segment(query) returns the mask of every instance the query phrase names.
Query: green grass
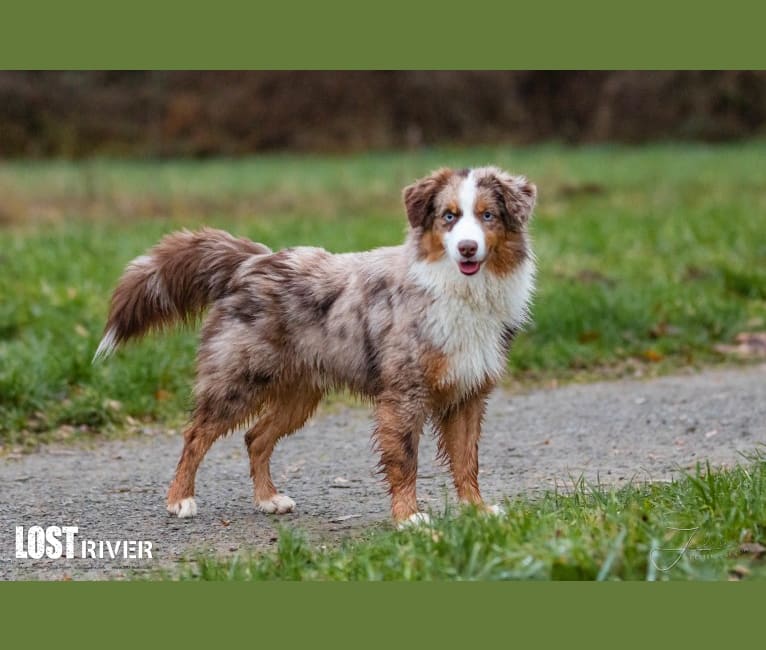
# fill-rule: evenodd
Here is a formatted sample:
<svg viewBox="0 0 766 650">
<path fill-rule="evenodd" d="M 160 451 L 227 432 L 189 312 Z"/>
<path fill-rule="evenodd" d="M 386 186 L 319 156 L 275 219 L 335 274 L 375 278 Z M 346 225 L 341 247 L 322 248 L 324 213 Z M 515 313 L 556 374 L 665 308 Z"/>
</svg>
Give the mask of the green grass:
<svg viewBox="0 0 766 650">
<path fill-rule="evenodd" d="M 341 546 L 311 544 L 298 532 L 282 528 L 276 551 L 221 559 L 201 555 L 181 572 L 181 579 L 210 580 L 470 580 L 543 579 L 566 580 L 706 580 L 766 578 L 766 560 L 758 544 L 766 541 L 766 462 L 761 458 L 735 469 L 713 473 L 707 467 L 672 483 L 628 486 L 614 491 L 578 482 L 570 495 L 549 493 L 539 499 L 520 498 L 506 503 L 507 512 L 498 518 L 471 511 L 438 517 L 431 527 L 372 532 L 365 538 L 347 541 Z"/>
<path fill-rule="evenodd" d="M 83 431 L 101 432 L 139 425 L 143 419 L 176 424 L 186 415 L 197 333 L 186 331 L 157 336 L 122 351 L 105 365 L 89 363 L 101 333 L 111 290 L 126 263 L 172 229 L 211 224 L 277 247 L 296 244 L 319 245 L 338 252 L 401 242 L 406 225 L 399 199 L 402 186 L 437 166 L 494 163 L 528 175 L 539 185 L 540 198 L 533 231 L 540 269 L 533 324 L 517 341 L 509 360 L 512 378 L 530 381 L 588 378 L 607 374 L 661 372 L 676 368 L 724 361 L 713 347 L 743 330 L 766 329 L 766 188 L 761 177 L 766 143 L 742 145 L 567 148 L 552 146 L 512 149 L 435 150 L 336 157 L 267 156 L 241 160 L 142 162 L 7 162 L 0 164 L 1 221 L 0 236 L 0 446 L 26 445 Z"/>
</svg>

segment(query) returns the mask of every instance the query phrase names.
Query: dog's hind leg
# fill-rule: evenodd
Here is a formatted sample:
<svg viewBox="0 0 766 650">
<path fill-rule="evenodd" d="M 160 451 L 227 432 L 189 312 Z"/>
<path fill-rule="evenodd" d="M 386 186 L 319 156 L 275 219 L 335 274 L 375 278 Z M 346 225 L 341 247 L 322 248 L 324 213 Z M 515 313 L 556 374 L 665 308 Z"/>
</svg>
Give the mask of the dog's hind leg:
<svg viewBox="0 0 766 650">
<path fill-rule="evenodd" d="M 167 496 L 167 509 L 169 513 L 174 514 L 181 518 L 194 516 L 198 513 L 194 497 L 196 472 L 205 455 L 217 438 L 229 431 L 227 426 L 216 423 L 203 423 L 195 420 L 187 428 L 184 434 L 184 447 L 178 463 L 174 478 L 169 488 Z"/>
<path fill-rule="evenodd" d="M 255 425 L 248 430 L 245 437 L 245 442 L 249 455 L 256 507 L 263 512 L 280 514 L 292 511 L 296 503 L 289 496 L 278 493 L 271 478 L 270 467 L 270 458 L 279 439 L 294 432 L 302 427 L 315 410 L 321 398 L 322 392 L 314 387 L 293 386 L 272 392 Z"/>
<path fill-rule="evenodd" d="M 195 516 L 197 509 L 194 498 L 196 472 L 205 455 L 216 440 L 243 423 L 253 412 L 258 403 L 265 395 L 265 386 L 253 391 L 252 386 L 240 381 L 237 375 L 232 373 L 227 381 L 218 381 L 216 376 L 212 381 L 203 364 L 196 388 L 196 405 L 192 419 L 184 434 L 184 447 L 174 477 L 167 494 L 167 508 L 169 512 L 180 517 Z"/>
</svg>

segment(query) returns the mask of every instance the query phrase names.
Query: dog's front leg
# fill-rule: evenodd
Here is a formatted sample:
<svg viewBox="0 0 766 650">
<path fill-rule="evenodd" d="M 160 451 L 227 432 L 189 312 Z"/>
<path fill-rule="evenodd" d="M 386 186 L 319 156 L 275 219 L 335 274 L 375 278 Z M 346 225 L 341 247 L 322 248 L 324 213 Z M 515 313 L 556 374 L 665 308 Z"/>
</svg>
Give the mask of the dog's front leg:
<svg viewBox="0 0 766 650">
<path fill-rule="evenodd" d="M 376 418 L 375 439 L 381 454 L 380 466 L 387 479 L 391 498 L 391 508 L 393 519 L 399 523 L 419 517 L 416 495 L 416 486 L 418 446 L 424 423 L 424 410 L 420 402 L 412 401 L 396 396 L 384 396 L 377 399 L 375 416 Z"/>
<path fill-rule="evenodd" d="M 448 464 L 451 471 L 458 496 L 461 502 L 479 505 L 483 504 L 478 481 L 479 460 L 478 447 L 488 391 L 483 391 L 459 404 L 449 408 L 437 418 L 435 423 L 438 435 L 439 454 Z"/>
</svg>

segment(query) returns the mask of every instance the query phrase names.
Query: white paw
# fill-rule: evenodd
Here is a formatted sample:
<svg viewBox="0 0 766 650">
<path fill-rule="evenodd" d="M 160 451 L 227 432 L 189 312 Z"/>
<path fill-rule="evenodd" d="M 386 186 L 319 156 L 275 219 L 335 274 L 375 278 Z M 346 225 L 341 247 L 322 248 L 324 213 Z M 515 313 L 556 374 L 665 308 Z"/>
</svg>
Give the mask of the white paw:
<svg viewBox="0 0 766 650">
<path fill-rule="evenodd" d="M 294 500 L 286 495 L 280 494 L 276 494 L 269 499 L 256 502 L 256 506 L 261 512 L 281 514 L 293 511 L 296 505 Z"/>
<path fill-rule="evenodd" d="M 197 507 L 195 499 L 192 497 L 187 497 L 178 502 L 168 504 L 167 511 L 171 514 L 175 514 L 179 518 L 195 517 L 197 513 Z"/>
<path fill-rule="evenodd" d="M 498 504 L 493 504 L 495 505 L 488 506 L 486 510 L 487 514 L 497 516 L 501 516 L 505 514 L 505 510 L 502 506 Z"/>
<path fill-rule="evenodd" d="M 416 512 L 403 521 L 398 522 L 397 528 L 401 530 L 406 528 L 420 526 L 428 526 L 430 523 L 430 518 L 428 514 L 423 512 Z"/>
</svg>

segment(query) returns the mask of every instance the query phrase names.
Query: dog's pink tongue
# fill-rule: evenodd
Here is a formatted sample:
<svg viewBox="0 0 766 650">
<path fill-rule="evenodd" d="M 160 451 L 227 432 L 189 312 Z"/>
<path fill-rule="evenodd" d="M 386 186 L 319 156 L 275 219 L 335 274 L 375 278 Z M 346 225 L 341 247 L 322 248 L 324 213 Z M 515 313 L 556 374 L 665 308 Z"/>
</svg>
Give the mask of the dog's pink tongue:
<svg viewBox="0 0 766 650">
<path fill-rule="evenodd" d="M 466 275 L 472 275 L 476 273 L 479 269 L 480 265 L 478 262 L 464 261 L 459 263 L 459 266 L 462 273 Z"/>
</svg>

